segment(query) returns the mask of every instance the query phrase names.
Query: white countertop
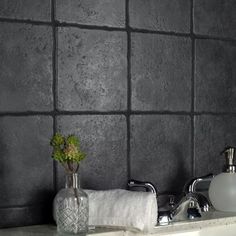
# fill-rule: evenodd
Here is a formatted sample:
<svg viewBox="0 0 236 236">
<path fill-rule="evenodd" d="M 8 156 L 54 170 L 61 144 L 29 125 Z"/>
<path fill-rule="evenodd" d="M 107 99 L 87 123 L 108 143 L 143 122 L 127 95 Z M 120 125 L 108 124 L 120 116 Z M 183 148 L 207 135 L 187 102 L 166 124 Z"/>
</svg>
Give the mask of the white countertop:
<svg viewBox="0 0 236 236">
<path fill-rule="evenodd" d="M 179 235 L 178 233 L 194 231 L 200 230 L 204 228 L 212 228 L 226 225 L 236 225 L 236 213 L 212 212 L 203 215 L 203 217 L 196 220 L 190 220 L 187 222 L 180 222 L 172 223 L 168 225 L 164 226 L 156 226 L 150 234 L 151 236 L 168 235 L 173 235 L 176 233 Z M 33 226 L 19 227 L 14 228 L 0 229 L 0 236 L 57 236 L 56 226 L 52 225 L 37 225 Z M 143 233 L 132 232 L 120 229 L 104 228 L 97 228 L 89 232 L 89 235 L 98 236 L 122 236 L 143 235 Z"/>
<path fill-rule="evenodd" d="M 171 233 L 183 232 L 187 231 L 200 230 L 203 228 L 207 228 L 209 227 L 225 225 L 234 224 L 236 225 L 236 213 L 232 213 L 220 212 L 214 211 L 216 212 L 210 212 L 203 214 L 201 218 L 196 219 L 182 222 L 175 222 L 165 226 L 157 226 L 151 233 L 155 235 L 163 235 Z M 236 231 L 235 234 L 236 236 Z"/>
<path fill-rule="evenodd" d="M 57 230 L 55 225 L 36 225 L 32 226 L 18 227 L 12 228 L 0 229 L 0 236 L 58 236 Z M 107 228 L 96 228 L 95 230 L 91 230 L 89 233 L 89 235 L 98 236 L 124 236 L 124 230 L 115 229 Z"/>
</svg>

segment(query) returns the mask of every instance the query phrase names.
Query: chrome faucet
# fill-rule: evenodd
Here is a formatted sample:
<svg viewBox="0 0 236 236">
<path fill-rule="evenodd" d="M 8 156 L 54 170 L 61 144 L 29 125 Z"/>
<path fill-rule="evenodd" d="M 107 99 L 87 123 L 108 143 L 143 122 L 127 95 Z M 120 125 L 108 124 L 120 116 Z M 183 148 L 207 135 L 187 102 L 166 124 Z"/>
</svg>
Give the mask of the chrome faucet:
<svg viewBox="0 0 236 236">
<path fill-rule="evenodd" d="M 209 174 L 207 175 L 195 178 L 190 181 L 185 185 L 184 189 L 184 193 L 187 194 L 192 193 L 190 194 L 194 195 L 197 200 L 199 204 L 199 206 L 201 210 L 201 212 L 208 212 L 212 207 L 212 205 L 207 197 L 198 191 L 196 190 L 199 183 L 208 182 L 210 183 L 214 176 L 213 174 Z"/>
<path fill-rule="evenodd" d="M 139 187 L 146 188 L 144 189 L 148 192 L 151 192 L 155 194 L 157 197 L 157 191 L 154 185 L 150 182 L 144 182 L 132 179 L 128 181 L 128 187 L 130 188 Z"/>
<path fill-rule="evenodd" d="M 157 225 L 167 225 L 171 222 L 175 222 L 187 220 L 191 220 L 196 218 L 201 217 L 201 212 L 198 200 L 195 196 L 194 194 L 190 193 L 183 195 L 180 201 L 175 205 L 173 207 L 171 210 L 162 212 L 158 212 L 158 216 Z"/>
<path fill-rule="evenodd" d="M 166 211 L 159 211 L 158 214 L 157 225 L 166 225 L 170 223 L 170 222 L 181 221 L 190 219 L 194 219 L 201 216 L 201 212 L 206 212 L 210 210 L 212 206 L 209 200 L 201 193 L 196 190 L 198 184 L 204 182 L 210 182 L 214 176 L 213 173 L 205 176 L 195 178 L 188 182 L 184 187 L 183 193 L 181 198 L 178 203 L 174 204 L 171 198 L 169 204 L 172 206 L 170 210 Z M 155 187 L 152 183 L 148 182 L 144 182 L 135 180 L 128 180 L 128 186 L 130 189 L 134 187 L 143 187 L 147 191 L 151 192 L 155 194 L 158 200 L 158 193 Z"/>
</svg>

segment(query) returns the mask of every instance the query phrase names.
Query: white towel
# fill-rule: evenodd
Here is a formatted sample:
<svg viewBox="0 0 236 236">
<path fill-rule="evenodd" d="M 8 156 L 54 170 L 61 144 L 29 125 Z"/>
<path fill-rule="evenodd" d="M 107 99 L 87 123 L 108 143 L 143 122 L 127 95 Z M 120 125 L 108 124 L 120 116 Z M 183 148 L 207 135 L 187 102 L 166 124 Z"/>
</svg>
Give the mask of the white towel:
<svg viewBox="0 0 236 236">
<path fill-rule="evenodd" d="M 130 230 L 134 229 L 139 230 L 145 232 L 149 232 L 153 229 L 157 222 L 157 200 L 155 194 L 148 192 L 127 191 L 127 190 L 116 189 L 116 190 L 97 191 L 89 190 L 85 190 L 89 198 L 89 225 L 100 226 L 113 226 L 122 227 Z"/>
</svg>

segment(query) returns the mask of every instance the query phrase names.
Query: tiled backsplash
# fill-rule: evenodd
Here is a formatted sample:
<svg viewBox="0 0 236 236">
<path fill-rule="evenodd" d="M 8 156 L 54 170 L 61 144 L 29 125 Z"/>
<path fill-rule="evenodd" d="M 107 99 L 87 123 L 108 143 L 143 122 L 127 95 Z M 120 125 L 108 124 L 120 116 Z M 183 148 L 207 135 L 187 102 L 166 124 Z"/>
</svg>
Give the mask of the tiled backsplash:
<svg viewBox="0 0 236 236">
<path fill-rule="evenodd" d="M 236 1 L 232 0 L 97 0 L 1 0 L 0 5 L 0 193 L 0 227 L 48 222 L 51 215 L 51 207 L 53 196 L 64 184 L 63 170 L 50 159 L 51 150 L 48 142 L 53 133 L 59 131 L 65 134 L 76 133 L 80 137 L 82 148 L 87 154 L 87 158 L 81 166 L 81 187 L 96 189 L 125 188 L 128 178 L 152 181 L 160 192 L 180 192 L 185 182 L 193 176 L 220 172 L 224 161 L 218 154 L 227 145 L 236 145 Z"/>
</svg>

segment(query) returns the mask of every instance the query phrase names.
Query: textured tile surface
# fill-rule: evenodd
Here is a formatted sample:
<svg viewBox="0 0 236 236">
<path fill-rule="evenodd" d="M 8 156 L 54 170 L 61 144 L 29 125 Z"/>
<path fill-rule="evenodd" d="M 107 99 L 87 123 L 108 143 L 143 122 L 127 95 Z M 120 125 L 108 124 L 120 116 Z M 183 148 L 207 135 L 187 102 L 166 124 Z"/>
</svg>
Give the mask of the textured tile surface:
<svg viewBox="0 0 236 236">
<path fill-rule="evenodd" d="M 1 80 L 0 93 L 0 111 L 26 111 L 30 110 L 37 111 L 47 111 L 52 109 L 52 70 L 51 66 L 52 44 L 52 35 L 51 28 L 46 26 L 35 26 L 23 24 L 0 23 L 1 32 L 0 37 L 0 76 Z"/>
<path fill-rule="evenodd" d="M 126 96 L 127 92 L 126 87 L 127 82 L 126 55 L 126 34 L 122 32 L 112 32 L 93 30 L 84 30 L 73 28 L 60 28 L 59 33 L 59 85 L 59 109 L 64 110 L 124 110 L 126 107 Z"/>
<path fill-rule="evenodd" d="M 189 39 L 180 37 L 159 35 L 133 33 L 132 38 L 131 73 L 132 79 L 132 108 L 135 110 L 158 110 L 181 111 L 189 111 L 191 103 L 191 43 Z"/>
<path fill-rule="evenodd" d="M 51 201 L 53 187 L 52 182 L 53 172 L 51 156 L 49 144 L 49 140 L 52 134 L 52 119 L 49 117 L 43 117 L 34 116 L 32 117 L 0 117 L 0 173 L 1 179 L 0 192 L 5 194 L 0 194 L 0 207 L 12 205 L 15 206 L 19 205 L 34 204 Z"/>
<path fill-rule="evenodd" d="M 0 219 L 1 217 L 0 225 L 0 235 L 4 235 L 4 234 L 1 230 L 2 227 L 6 228 L 7 227 L 17 227 L 17 229 L 20 229 L 16 226 L 23 226 L 39 224 L 41 225 L 43 224 L 54 223 L 52 219 L 52 206 L 51 201 L 49 205 L 42 204 L 37 204 L 34 206 L 21 207 L 5 208 L 0 209 Z M 36 232 L 32 232 L 32 228 L 30 231 L 26 230 L 26 232 L 7 232 L 7 236 L 12 236 L 16 235 L 18 236 L 35 235 Z M 50 236 L 53 234 L 45 234 L 45 232 L 36 231 L 41 235 L 45 235 L 43 236 L 50 235 Z M 13 228 L 8 228 L 8 230 L 12 229 Z"/>
<path fill-rule="evenodd" d="M 194 0 L 194 32 L 198 34 L 202 34 L 215 36 L 220 37 L 225 37 L 236 38 L 236 1 L 234 0 Z"/>
<path fill-rule="evenodd" d="M 6 18 L 21 19 L 26 19 L 44 21 L 50 21 L 51 3 L 50 5 L 51 1 L 49 0 L 39 0 L 35 1 L 29 0 L 1 0 L 0 3 L 0 17 Z"/>
<path fill-rule="evenodd" d="M 181 191 L 186 181 L 191 175 L 191 146 L 190 123 L 190 118 L 186 116 L 164 115 L 139 115 L 131 117 L 131 178 L 153 182 L 159 192 L 175 192 L 173 191 L 180 192 Z"/>
<path fill-rule="evenodd" d="M 236 82 L 235 78 L 236 72 L 236 44 L 214 40 L 196 40 L 196 55 L 195 78 L 195 110 L 200 111 L 225 112 L 236 111 Z"/>
<path fill-rule="evenodd" d="M 99 115 L 82 115 L 80 116 L 63 116 L 58 118 L 58 130 L 64 134 L 69 134 L 73 133 L 77 134 L 81 141 L 81 149 L 87 153 L 87 157 L 81 164 L 81 181 L 82 187 L 92 189 L 102 189 L 121 188 L 125 188 L 127 183 L 127 168 L 126 145 L 126 120 L 124 116 L 106 115 L 105 116 Z M 64 183 L 64 171 L 60 167 L 59 180 L 59 187 L 63 187 Z"/>
<path fill-rule="evenodd" d="M 56 17 L 59 21 L 76 23 L 88 25 L 110 26 L 113 27 L 125 27 L 125 0 L 98 0 L 100 1 L 94 0 L 66 0 L 68 1 L 60 0 L 56 0 Z"/>
<path fill-rule="evenodd" d="M 204 175 L 210 173 L 210 172 L 216 174 L 221 173 L 225 164 L 225 157 L 219 154 L 224 150 L 226 146 L 235 146 L 236 138 L 236 117 L 224 116 L 217 116 L 203 115 L 201 116 L 195 116 L 195 148 L 194 152 L 196 165 L 196 175 Z"/>
<path fill-rule="evenodd" d="M 168 31 L 172 31 L 177 32 L 186 33 L 190 31 L 190 0 L 178 0 L 174 1 L 170 0 L 130 0 L 130 25 L 135 28 L 139 28 L 153 30 Z"/>
</svg>

